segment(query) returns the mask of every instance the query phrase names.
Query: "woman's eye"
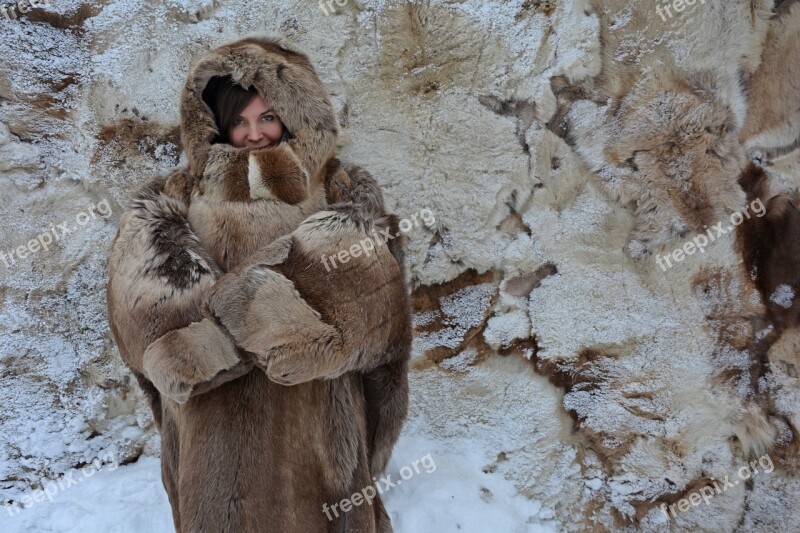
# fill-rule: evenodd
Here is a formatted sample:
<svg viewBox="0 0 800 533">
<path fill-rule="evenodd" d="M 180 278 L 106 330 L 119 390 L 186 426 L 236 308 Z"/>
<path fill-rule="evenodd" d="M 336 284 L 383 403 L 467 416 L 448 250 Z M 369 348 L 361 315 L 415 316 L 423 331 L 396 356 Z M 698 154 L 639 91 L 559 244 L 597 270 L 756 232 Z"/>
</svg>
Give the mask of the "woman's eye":
<svg viewBox="0 0 800 533">
<path fill-rule="evenodd" d="M 263 121 L 270 122 L 274 120 L 274 115 L 265 115 L 261 117 Z"/>
<path fill-rule="evenodd" d="M 242 125 L 245 122 L 241 119 L 236 119 L 233 121 L 233 125 L 236 126 Z"/>
</svg>

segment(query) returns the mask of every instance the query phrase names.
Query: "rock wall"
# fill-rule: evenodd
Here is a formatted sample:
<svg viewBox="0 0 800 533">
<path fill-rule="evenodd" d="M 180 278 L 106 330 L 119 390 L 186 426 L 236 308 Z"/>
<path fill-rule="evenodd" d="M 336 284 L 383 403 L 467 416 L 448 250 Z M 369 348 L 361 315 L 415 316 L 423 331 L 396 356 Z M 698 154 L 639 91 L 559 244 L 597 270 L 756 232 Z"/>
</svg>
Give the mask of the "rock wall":
<svg viewBox="0 0 800 533">
<path fill-rule="evenodd" d="M 281 36 L 308 53 L 332 95 L 342 127 L 340 155 L 376 175 L 391 208 L 403 218 L 429 208 L 437 222 L 409 232 L 408 270 L 414 289 L 416 336 L 408 433 L 472 445 L 486 455 L 486 472 L 500 472 L 543 508 L 535 520 L 550 520 L 562 530 L 663 530 L 669 519 L 674 530 L 711 531 L 800 529 L 795 509 L 800 499 L 798 435 L 800 398 L 795 270 L 800 257 L 791 245 L 798 202 L 779 195 L 800 182 L 798 91 L 800 3 L 783 0 L 706 0 L 662 16 L 668 3 L 575 0 L 451 1 L 349 0 L 327 4 L 296 1 L 129 0 L 114 2 L 55 1 L 14 21 L 0 21 L 0 183 L 3 201 L 0 276 L 3 333 L 0 350 L 0 500 L 12 501 L 43 477 L 52 477 L 112 449 L 122 462 L 159 451 L 148 409 L 110 339 L 105 316 L 105 283 L 108 249 L 126 199 L 138 185 L 182 162 L 177 132 L 179 92 L 192 58 L 212 47 L 255 32 Z M 680 501 L 762 459 L 760 471 L 704 504 L 681 508 Z M 751 215 L 735 225 L 729 216 L 747 206 Z M 739 177 L 752 159 L 752 179 L 740 187 Z M 758 215 L 758 198 L 770 216 Z"/>
</svg>

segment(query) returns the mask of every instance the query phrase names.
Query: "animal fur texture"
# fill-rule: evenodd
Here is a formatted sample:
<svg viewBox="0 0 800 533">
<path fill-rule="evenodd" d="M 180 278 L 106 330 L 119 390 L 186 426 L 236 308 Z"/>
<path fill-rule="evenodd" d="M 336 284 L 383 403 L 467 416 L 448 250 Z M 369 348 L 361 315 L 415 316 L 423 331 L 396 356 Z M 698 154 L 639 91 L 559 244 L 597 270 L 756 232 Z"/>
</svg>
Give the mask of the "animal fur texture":
<svg viewBox="0 0 800 533">
<path fill-rule="evenodd" d="M 672 292 L 671 316 L 692 317 L 704 334 L 689 333 L 696 324 L 682 323 L 679 335 L 663 343 L 658 353 L 683 350 L 679 336 L 687 332 L 695 359 L 708 365 L 708 373 L 695 385 L 678 384 L 662 404 L 655 387 L 645 386 L 647 402 L 627 405 L 626 387 L 648 383 L 652 377 L 648 332 L 635 340 L 597 345 L 578 353 L 554 353 L 552 338 L 537 333 L 538 364 L 554 383 L 565 388 L 566 406 L 575 408 L 577 435 L 587 443 L 585 465 L 602 464 L 601 470 L 623 480 L 635 472 L 636 491 L 598 495 L 586 508 L 586 528 L 600 530 L 655 529 L 664 525 L 654 503 L 674 503 L 708 481 L 704 469 L 696 469 L 682 481 L 662 485 L 668 465 L 679 463 L 686 473 L 707 439 L 731 440 L 734 455 L 749 459 L 767 452 L 797 465 L 797 417 L 790 413 L 789 384 L 794 387 L 797 305 L 792 299 L 797 289 L 794 232 L 799 222 L 797 194 L 775 194 L 777 187 L 748 165 L 748 148 L 790 146 L 799 129 L 773 143 L 752 138 L 764 132 L 782 131 L 797 110 L 785 72 L 794 68 L 790 50 L 797 47 L 797 23 L 790 23 L 793 10 L 784 3 L 775 11 L 772 0 L 709 0 L 665 21 L 656 14 L 654 2 L 592 1 L 601 22 L 602 70 L 594 79 L 573 80 L 561 75 L 550 80 L 558 105 L 554 116 L 547 117 L 549 129 L 568 141 L 592 173 L 592 181 L 612 202 L 614 216 L 624 212 L 624 224 L 607 225 L 632 261 L 623 263 L 645 284 Z M 716 248 L 663 270 L 657 266 L 656 254 L 667 255 L 718 223 L 729 224 L 732 212 L 743 212 L 758 197 L 766 206 L 766 215 L 748 217 Z M 629 422 L 591 406 L 618 403 L 636 414 Z M 677 529 L 703 529 L 707 522 L 675 521 Z M 692 421 L 673 434 L 674 423 L 690 409 Z M 668 406 L 657 414 L 645 405 L 651 403 Z M 790 340 L 782 341 L 784 332 L 795 332 Z M 641 482 L 650 478 L 652 493 Z M 608 509 L 614 520 L 602 520 Z M 671 367 L 672 377 L 683 368 Z M 645 441 L 647 452 L 636 449 Z M 664 360 L 653 356 L 656 367 Z"/>
<path fill-rule="evenodd" d="M 649 3 L 631 7 L 629 2 L 616 0 L 609 2 L 592 2 L 602 21 L 602 72 L 595 78 L 574 83 L 562 78 L 553 78 L 552 87 L 562 110 L 551 123 L 569 123 L 568 139 L 596 175 L 603 191 L 622 205 L 630 207 L 637 219 L 629 240 L 628 253 L 636 259 L 643 259 L 671 240 L 699 232 L 743 206 L 745 197 L 735 182 L 745 163 L 745 153 L 738 139 L 747 115 L 747 96 L 741 80 L 750 78 L 759 66 L 773 6 L 772 0 L 738 0 L 731 2 L 710 0 L 690 13 L 662 21 Z M 669 37 L 670 45 L 653 46 Z"/>
<path fill-rule="evenodd" d="M 750 81 L 749 100 L 750 111 L 740 137 L 750 152 L 761 151 L 761 157 L 776 158 L 800 148 L 800 91 L 797 84 L 800 76 L 800 1 L 784 1 L 778 7 L 778 13 L 770 23 L 769 34 L 760 67 Z"/>
<path fill-rule="evenodd" d="M 743 225 L 739 235 L 739 244 L 744 261 L 750 275 L 759 291 L 766 306 L 769 323 L 774 325 L 774 336 L 800 325 L 800 299 L 793 298 L 800 286 L 800 191 L 784 192 L 772 195 L 769 191 L 767 174 L 762 169 L 751 163 L 739 179 L 750 200 L 760 199 L 765 205 L 765 216 L 753 218 Z"/>
<path fill-rule="evenodd" d="M 108 304 L 110 325 L 121 355 L 148 395 L 162 439 L 162 472 L 177 531 L 391 531 L 391 524 L 379 496 L 347 512 L 323 513 L 323 504 L 331 506 L 372 484 L 385 468 L 407 413 L 411 328 L 401 238 L 329 270 L 324 267 L 320 255 L 336 253 L 375 235 L 373 228 L 397 233 L 397 218 L 387 214 L 376 181 L 360 168 L 346 169 L 333 155 L 338 126 L 326 91 L 306 57 L 265 38 L 248 38 L 210 51 L 192 65 L 181 99 L 181 136 L 189 167 L 142 187 L 121 220 L 109 266 Z M 271 105 L 293 137 L 278 146 L 254 151 L 210 143 L 217 132 L 213 116 L 201 96 L 211 76 L 229 74 L 244 87 L 252 84 Z"/>
</svg>

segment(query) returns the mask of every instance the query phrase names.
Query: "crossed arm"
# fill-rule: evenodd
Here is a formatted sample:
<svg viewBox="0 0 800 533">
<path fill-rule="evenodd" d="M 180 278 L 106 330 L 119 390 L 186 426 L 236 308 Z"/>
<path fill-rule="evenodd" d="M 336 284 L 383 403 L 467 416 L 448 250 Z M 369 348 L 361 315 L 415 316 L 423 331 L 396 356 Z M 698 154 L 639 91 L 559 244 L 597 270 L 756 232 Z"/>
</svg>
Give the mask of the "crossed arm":
<svg viewBox="0 0 800 533">
<path fill-rule="evenodd" d="M 202 302 L 221 274 L 211 255 L 201 246 L 186 222 L 187 207 L 185 203 L 163 192 L 185 176 L 178 172 L 168 181 L 162 178 L 153 181 L 135 194 L 130 209 L 123 214 L 110 258 L 107 297 L 109 325 L 122 357 L 149 396 L 158 420 L 160 399 L 152 387 L 179 402 L 185 402 L 189 397 L 242 375 L 251 369 L 254 364 L 241 357 L 229 337 L 202 316 Z"/>
<path fill-rule="evenodd" d="M 259 366 L 275 381 L 286 386 L 311 380 L 332 378 L 348 371 L 368 371 L 406 356 L 410 339 L 405 285 L 395 256 L 399 249 L 361 263 L 358 268 L 370 270 L 378 281 L 370 289 L 357 281 L 361 274 L 355 269 L 337 290 L 323 281 L 306 290 L 317 291 L 316 300 L 328 299 L 337 311 L 328 310 L 324 316 L 301 296 L 295 281 L 288 279 L 287 260 L 294 265 L 303 255 L 303 234 L 282 238 L 258 255 L 258 264 L 223 275 L 185 224 L 185 204 L 163 192 L 173 190 L 184 176 L 175 175 L 165 183 L 155 183 L 135 198 L 133 209 L 123 217 L 112 255 L 109 280 L 109 319 L 122 356 L 135 373 L 153 384 L 160 393 L 180 403 L 240 376 Z M 366 200 L 363 215 L 370 217 L 383 208 L 379 190 L 370 175 L 357 170 L 350 176 L 337 166 L 328 173 L 332 200 Z M 383 313 L 363 312 L 369 296 Z M 343 210 L 331 212 L 334 217 L 343 215 Z M 401 300 L 393 308 L 391 300 Z"/>
</svg>

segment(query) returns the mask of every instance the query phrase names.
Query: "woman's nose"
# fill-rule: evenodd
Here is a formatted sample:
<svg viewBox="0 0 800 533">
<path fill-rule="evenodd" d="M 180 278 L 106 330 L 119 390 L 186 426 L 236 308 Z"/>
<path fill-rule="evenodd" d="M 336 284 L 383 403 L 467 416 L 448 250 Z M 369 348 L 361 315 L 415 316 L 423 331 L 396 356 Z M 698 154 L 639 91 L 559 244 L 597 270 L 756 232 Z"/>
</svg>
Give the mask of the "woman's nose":
<svg viewBox="0 0 800 533">
<path fill-rule="evenodd" d="M 248 139 L 253 142 L 261 140 L 263 136 L 260 130 L 257 125 L 253 124 L 249 127 L 248 135 Z"/>
</svg>

